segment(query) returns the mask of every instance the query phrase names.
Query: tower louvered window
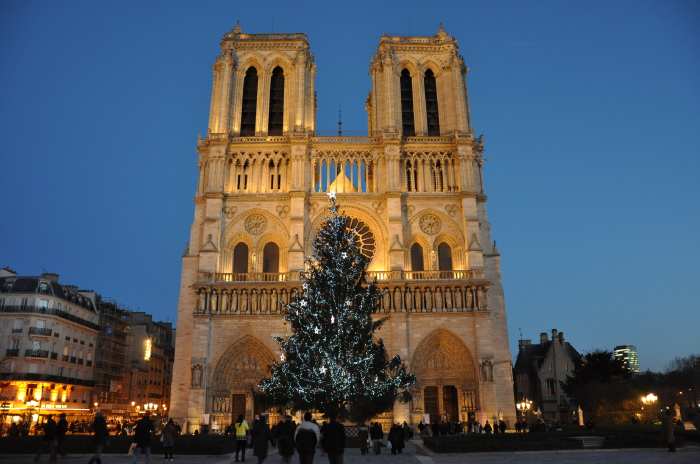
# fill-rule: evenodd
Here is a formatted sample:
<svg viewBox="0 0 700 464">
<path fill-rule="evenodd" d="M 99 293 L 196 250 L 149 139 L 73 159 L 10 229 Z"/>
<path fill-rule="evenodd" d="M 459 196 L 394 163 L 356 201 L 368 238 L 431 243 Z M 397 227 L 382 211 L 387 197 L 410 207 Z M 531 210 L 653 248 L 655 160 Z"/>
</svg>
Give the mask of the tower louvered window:
<svg viewBox="0 0 700 464">
<path fill-rule="evenodd" d="M 247 71 L 244 79 L 242 101 L 241 129 L 239 134 L 242 136 L 254 136 L 255 134 L 256 113 L 257 99 L 258 78 L 256 68 L 250 67 Z"/>
<path fill-rule="evenodd" d="M 435 136 L 440 135 L 438 106 L 438 102 L 436 84 L 436 80 L 432 70 L 428 69 L 425 73 L 424 80 L 424 85 L 426 105 L 428 136 Z"/>
<path fill-rule="evenodd" d="M 404 69 L 401 73 L 400 83 L 401 91 L 402 128 L 402 132 L 404 136 L 415 136 L 415 131 L 413 105 L 412 78 L 408 70 Z"/>
<path fill-rule="evenodd" d="M 282 68 L 278 66 L 273 71 L 271 79 L 270 90 L 269 118 L 268 131 L 268 135 L 282 135 L 283 131 L 284 94 L 284 74 Z"/>
</svg>

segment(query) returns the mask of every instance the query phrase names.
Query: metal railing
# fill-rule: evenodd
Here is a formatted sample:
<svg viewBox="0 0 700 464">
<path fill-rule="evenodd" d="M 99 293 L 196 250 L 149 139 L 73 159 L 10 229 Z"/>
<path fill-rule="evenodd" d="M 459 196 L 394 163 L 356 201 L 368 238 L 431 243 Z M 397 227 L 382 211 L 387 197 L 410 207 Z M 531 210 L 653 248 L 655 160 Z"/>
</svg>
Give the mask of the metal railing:
<svg viewBox="0 0 700 464">
<path fill-rule="evenodd" d="M 29 335 L 50 336 L 52 335 L 52 329 L 48 328 L 32 327 L 30 327 L 28 331 Z"/>
<path fill-rule="evenodd" d="M 25 350 L 25 357 L 47 358 L 49 357 L 49 351 L 47 350 L 40 350 L 29 349 Z"/>
<path fill-rule="evenodd" d="M 19 356 L 19 349 L 7 349 L 6 352 L 6 356 L 9 357 L 15 357 Z"/>
<path fill-rule="evenodd" d="M 11 305 L 0 307 L 0 312 L 9 313 L 32 313 L 49 315 L 53 315 L 81 325 L 95 330 L 99 330 L 99 324 L 87 320 L 69 313 L 65 311 L 54 308 L 47 308 L 30 305 L 21 306 Z"/>
</svg>

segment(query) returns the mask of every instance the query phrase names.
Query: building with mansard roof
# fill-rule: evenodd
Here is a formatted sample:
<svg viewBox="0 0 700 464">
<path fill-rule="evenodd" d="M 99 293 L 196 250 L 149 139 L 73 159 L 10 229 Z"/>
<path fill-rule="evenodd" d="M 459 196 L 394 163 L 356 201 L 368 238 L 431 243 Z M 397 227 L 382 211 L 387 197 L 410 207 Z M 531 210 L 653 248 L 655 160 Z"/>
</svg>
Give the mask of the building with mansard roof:
<svg viewBox="0 0 700 464">
<path fill-rule="evenodd" d="M 367 100 L 368 134 L 362 137 L 322 136 L 316 133 L 315 63 L 306 34 L 248 34 L 237 27 L 223 36 L 214 66 L 208 133 L 198 141 L 198 183 L 189 242 L 183 257 L 178 313 L 175 361 L 171 397 L 171 414 L 191 431 L 205 425 L 220 431 L 240 413 L 250 418 L 263 409 L 253 394 L 279 352 L 273 337 L 290 333 L 282 317 L 283 305 L 299 287 L 299 276 L 315 235 L 327 212 L 327 193 L 334 190 L 344 213 L 350 215 L 363 252 L 371 259 L 367 270 L 385 292 L 378 312 L 391 317 L 380 332 L 390 354 L 398 353 L 418 376 L 411 403 L 397 403 L 393 410 L 377 419 L 384 421 L 456 420 L 504 418 L 512 423 L 515 416 L 512 375 L 499 256 L 491 235 L 483 183 L 483 142 L 472 131 L 466 84 L 467 69 L 455 39 L 442 29 L 432 36 L 382 36 L 369 67 L 371 82 Z"/>
</svg>

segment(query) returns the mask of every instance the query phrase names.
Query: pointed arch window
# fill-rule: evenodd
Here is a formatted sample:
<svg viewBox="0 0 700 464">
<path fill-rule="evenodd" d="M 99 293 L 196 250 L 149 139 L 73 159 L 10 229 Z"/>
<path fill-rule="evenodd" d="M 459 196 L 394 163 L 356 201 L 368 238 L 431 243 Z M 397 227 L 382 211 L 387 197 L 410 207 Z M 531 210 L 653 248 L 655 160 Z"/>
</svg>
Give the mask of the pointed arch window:
<svg viewBox="0 0 700 464">
<path fill-rule="evenodd" d="M 415 134 L 414 116 L 413 107 L 413 102 L 412 79 L 410 73 L 406 68 L 401 73 L 400 81 L 401 93 L 402 128 L 403 136 L 414 136 Z"/>
<path fill-rule="evenodd" d="M 269 242 L 264 246 L 263 251 L 263 273 L 279 273 L 279 248 L 277 244 L 273 242 Z"/>
<path fill-rule="evenodd" d="M 428 135 L 431 136 L 436 136 L 440 135 L 439 120 L 436 80 L 432 70 L 428 69 L 425 73 L 424 78 L 424 89 L 425 93 Z"/>
<path fill-rule="evenodd" d="M 283 131 L 284 96 L 284 74 L 282 68 L 278 66 L 273 69 L 270 86 L 269 122 L 268 123 L 268 135 L 282 135 Z"/>
<path fill-rule="evenodd" d="M 246 72 L 243 85 L 241 126 L 240 135 L 242 136 L 254 136 L 255 132 L 257 97 L 258 77 L 256 68 L 251 66 Z"/>
<path fill-rule="evenodd" d="M 450 271 L 453 269 L 452 260 L 451 247 L 447 243 L 443 242 L 438 245 L 438 266 L 440 271 Z"/>
<path fill-rule="evenodd" d="M 411 267 L 412 271 L 424 271 L 423 247 L 418 243 L 414 243 L 410 248 L 411 262 Z"/>
<path fill-rule="evenodd" d="M 246 243 L 240 242 L 234 247 L 233 258 L 233 273 L 244 274 L 248 272 L 248 247 Z"/>
</svg>

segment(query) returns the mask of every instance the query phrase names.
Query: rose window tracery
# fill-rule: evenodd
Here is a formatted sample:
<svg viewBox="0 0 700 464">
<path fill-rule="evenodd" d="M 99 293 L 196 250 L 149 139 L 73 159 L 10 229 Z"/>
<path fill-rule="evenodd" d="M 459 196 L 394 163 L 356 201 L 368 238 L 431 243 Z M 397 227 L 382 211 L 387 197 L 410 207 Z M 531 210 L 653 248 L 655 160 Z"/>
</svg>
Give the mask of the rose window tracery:
<svg viewBox="0 0 700 464">
<path fill-rule="evenodd" d="M 350 218 L 347 227 L 354 234 L 361 253 L 369 260 L 371 260 L 375 252 L 376 248 L 375 238 L 370 229 L 365 223 L 356 218 Z"/>
</svg>

